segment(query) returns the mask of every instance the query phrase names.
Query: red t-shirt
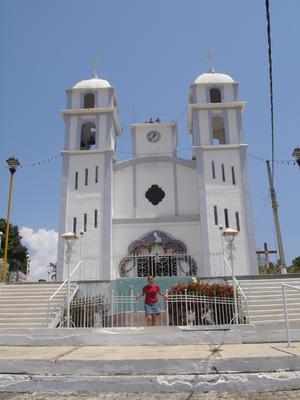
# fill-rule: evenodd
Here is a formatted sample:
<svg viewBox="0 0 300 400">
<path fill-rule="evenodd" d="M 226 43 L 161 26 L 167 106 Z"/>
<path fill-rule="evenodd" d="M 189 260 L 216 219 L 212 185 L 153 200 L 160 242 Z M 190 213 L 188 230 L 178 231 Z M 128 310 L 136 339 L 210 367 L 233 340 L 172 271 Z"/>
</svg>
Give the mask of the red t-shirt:
<svg viewBox="0 0 300 400">
<path fill-rule="evenodd" d="M 143 287 L 143 292 L 145 295 L 145 304 L 154 303 L 158 302 L 157 293 L 161 292 L 160 291 L 160 289 L 158 285 L 154 284 L 152 285 L 147 285 Z"/>
</svg>

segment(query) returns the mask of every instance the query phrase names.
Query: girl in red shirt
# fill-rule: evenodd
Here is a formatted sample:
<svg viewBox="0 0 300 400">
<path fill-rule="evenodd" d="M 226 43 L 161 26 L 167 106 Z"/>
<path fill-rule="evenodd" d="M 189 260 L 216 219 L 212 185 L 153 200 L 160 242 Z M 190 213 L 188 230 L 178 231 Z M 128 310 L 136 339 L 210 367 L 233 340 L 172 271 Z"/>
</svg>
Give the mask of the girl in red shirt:
<svg viewBox="0 0 300 400">
<path fill-rule="evenodd" d="M 147 278 L 148 283 L 147 285 L 143 287 L 142 294 L 136 297 L 136 299 L 140 298 L 141 296 L 145 296 L 144 305 L 145 310 L 145 314 L 148 326 L 155 326 L 156 324 L 156 320 L 158 315 L 160 315 L 160 309 L 159 307 L 157 294 L 159 294 L 165 299 L 168 297 L 162 293 L 158 285 L 155 284 L 152 275 Z"/>
</svg>

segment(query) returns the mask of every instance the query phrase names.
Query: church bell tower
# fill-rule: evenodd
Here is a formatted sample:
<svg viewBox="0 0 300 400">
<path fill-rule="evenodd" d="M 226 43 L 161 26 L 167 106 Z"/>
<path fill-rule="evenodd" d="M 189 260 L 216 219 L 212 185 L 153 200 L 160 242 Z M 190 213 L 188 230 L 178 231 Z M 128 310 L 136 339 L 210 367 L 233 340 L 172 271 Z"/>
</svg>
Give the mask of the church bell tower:
<svg viewBox="0 0 300 400">
<path fill-rule="evenodd" d="M 120 134 L 117 100 L 115 91 L 106 80 L 99 79 L 95 73 L 91 79 L 81 81 L 72 88 L 67 90 L 67 108 L 61 111 L 65 124 L 65 142 L 64 149 L 61 153 L 63 161 L 61 183 L 60 214 L 60 221 L 58 251 L 58 280 L 66 279 L 66 271 L 63 240 L 61 234 L 71 231 L 79 237 L 73 248 L 73 253 L 70 270 L 73 270 L 82 257 L 85 261 L 72 277 L 71 280 L 102 280 L 111 279 L 112 241 L 112 206 L 113 162 L 115 155 L 115 148 L 116 136 Z"/>
<path fill-rule="evenodd" d="M 196 161 L 200 214 L 200 231 L 202 245 L 208 252 L 203 255 L 204 275 L 209 276 L 216 275 L 218 271 L 214 271 L 213 254 L 219 254 L 223 253 L 221 237 L 222 229 L 228 227 L 236 229 L 239 233 L 236 240 L 236 257 L 239 263 L 239 274 L 257 274 L 257 267 L 252 209 L 251 208 L 247 161 L 247 146 L 244 142 L 242 127 L 242 116 L 246 103 L 238 100 L 238 84 L 228 74 L 215 73 L 211 68 L 208 73 L 203 73 L 190 85 L 189 100 L 188 128 L 193 137 L 193 157 Z M 229 270 L 222 272 L 230 275 Z"/>
</svg>

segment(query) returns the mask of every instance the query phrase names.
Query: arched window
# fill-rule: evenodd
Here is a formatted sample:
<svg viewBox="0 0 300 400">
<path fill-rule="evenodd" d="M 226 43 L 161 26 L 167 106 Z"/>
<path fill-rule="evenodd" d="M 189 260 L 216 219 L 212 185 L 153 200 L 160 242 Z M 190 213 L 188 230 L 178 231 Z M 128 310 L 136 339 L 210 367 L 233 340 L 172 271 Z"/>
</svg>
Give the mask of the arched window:
<svg viewBox="0 0 300 400">
<path fill-rule="evenodd" d="M 95 148 L 96 144 L 96 128 L 94 123 L 90 122 L 87 122 L 82 125 L 81 129 L 81 133 L 80 150 L 90 150 Z"/>
<path fill-rule="evenodd" d="M 84 96 L 84 108 L 95 108 L 95 95 L 93 93 L 89 93 Z"/>
<path fill-rule="evenodd" d="M 210 102 L 213 103 L 220 103 L 222 102 L 221 97 L 221 91 L 217 88 L 211 88 L 210 91 Z"/>
<path fill-rule="evenodd" d="M 212 138 L 213 144 L 226 144 L 225 132 L 224 125 L 224 121 L 222 117 L 217 116 L 212 118 Z"/>
</svg>

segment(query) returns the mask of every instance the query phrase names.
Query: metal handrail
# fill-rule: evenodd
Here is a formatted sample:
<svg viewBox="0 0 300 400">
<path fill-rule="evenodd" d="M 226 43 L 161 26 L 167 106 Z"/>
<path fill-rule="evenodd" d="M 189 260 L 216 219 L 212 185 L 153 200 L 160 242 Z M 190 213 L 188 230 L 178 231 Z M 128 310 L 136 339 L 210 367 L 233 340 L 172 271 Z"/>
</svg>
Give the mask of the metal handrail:
<svg viewBox="0 0 300 400">
<path fill-rule="evenodd" d="M 232 276 L 232 277 L 239 292 L 242 296 L 244 300 L 246 305 L 246 309 L 247 313 L 248 323 L 250 323 L 250 317 L 248 309 L 248 302 L 247 298 L 240 285 L 238 280 L 234 277 L 236 276 Z M 224 256 L 224 259 L 225 263 L 231 274 L 232 274 L 232 270 L 226 258 Z"/>
<path fill-rule="evenodd" d="M 283 283 L 281 284 L 282 288 L 283 304 L 284 311 L 285 321 L 287 337 L 287 347 L 290 347 L 291 343 L 290 333 L 288 317 L 288 310 L 285 291 L 286 287 L 288 287 L 300 291 L 300 287 L 298 287 L 291 285 Z"/>
<path fill-rule="evenodd" d="M 67 278 L 65 280 L 54 293 L 50 297 L 48 300 L 47 313 L 47 326 L 49 323 L 49 310 L 51 301 L 55 298 L 55 297 L 67 283 L 70 278 L 71 278 L 74 273 L 82 263 L 82 260 L 79 261 L 79 262 L 70 274 L 71 275 Z"/>
</svg>

